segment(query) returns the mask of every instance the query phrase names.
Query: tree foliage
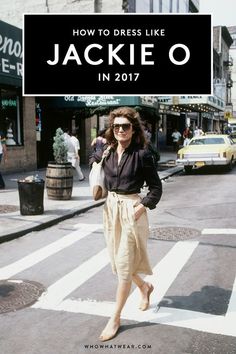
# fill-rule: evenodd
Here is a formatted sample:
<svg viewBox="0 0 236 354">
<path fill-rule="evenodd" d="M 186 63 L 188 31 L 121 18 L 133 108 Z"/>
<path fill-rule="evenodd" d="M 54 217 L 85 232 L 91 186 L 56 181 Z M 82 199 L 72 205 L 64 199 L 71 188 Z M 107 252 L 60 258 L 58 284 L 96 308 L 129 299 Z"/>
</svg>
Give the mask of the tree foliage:
<svg viewBox="0 0 236 354">
<path fill-rule="evenodd" d="M 63 129 L 59 128 L 56 130 L 56 134 L 53 139 L 54 140 L 53 147 L 53 152 L 54 158 L 56 163 L 63 163 L 67 162 L 67 153 L 68 149 L 66 144 L 65 142 Z"/>
</svg>

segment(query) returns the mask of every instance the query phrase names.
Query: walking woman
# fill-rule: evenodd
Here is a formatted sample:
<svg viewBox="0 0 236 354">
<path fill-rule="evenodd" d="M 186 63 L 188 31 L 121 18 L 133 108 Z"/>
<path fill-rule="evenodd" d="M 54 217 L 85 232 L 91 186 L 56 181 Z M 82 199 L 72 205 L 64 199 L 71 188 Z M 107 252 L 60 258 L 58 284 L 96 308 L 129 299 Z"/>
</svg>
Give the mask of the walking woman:
<svg viewBox="0 0 236 354">
<path fill-rule="evenodd" d="M 140 276 L 139 273 L 151 275 L 152 271 L 148 258 L 147 251 L 147 241 L 149 232 L 149 228 L 147 216 L 147 208 L 154 209 L 161 198 L 162 190 L 162 185 L 154 165 L 153 156 L 146 146 L 145 135 L 138 114 L 134 109 L 127 107 L 121 107 L 111 112 L 109 117 L 110 121 L 110 126 L 106 133 L 106 138 L 110 148 L 109 152 L 104 161 L 105 183 L 108 190 L 108 194 L 103 211 L 104 233 L 111 261 L 112 270 L 118 277 L 118 284 L 117 288 L 115 310 L 101 334 L 99 338 L 102 341 L 110 340 L 116 335 L 120 325 L 120 316 L 130 292 L 132 281 L 137 285 L 140 290 L 141 301 L 140 299 L 139 309 L 144 311 L 148 308 L 150 295 L 153 290 L 153 285 L 144 281 Z M 145 182 L 148 187 L 149 192 L 142 198 L 139 194 Z M 95 154 L 90 162 L 98 161 L 102 157 Z"/>
</svg>

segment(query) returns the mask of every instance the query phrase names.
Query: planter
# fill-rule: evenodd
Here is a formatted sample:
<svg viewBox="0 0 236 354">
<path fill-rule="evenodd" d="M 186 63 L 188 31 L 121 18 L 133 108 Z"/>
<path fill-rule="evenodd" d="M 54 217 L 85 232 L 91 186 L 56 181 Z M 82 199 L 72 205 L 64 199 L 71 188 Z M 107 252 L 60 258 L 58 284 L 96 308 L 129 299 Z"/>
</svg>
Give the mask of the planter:
<svg viewBox="0 0 236 354">
<path fill-rule="evenodd" d="M 49 199 L 60 200 L 67 200 L 71 199 L 73 184 L 73 172 L 71 163 L 64 163 L 58 164 L 54 162 L 49 162 L 47 167 L 46 174 L 46 183 L 47 195 Z"/>
</svg>

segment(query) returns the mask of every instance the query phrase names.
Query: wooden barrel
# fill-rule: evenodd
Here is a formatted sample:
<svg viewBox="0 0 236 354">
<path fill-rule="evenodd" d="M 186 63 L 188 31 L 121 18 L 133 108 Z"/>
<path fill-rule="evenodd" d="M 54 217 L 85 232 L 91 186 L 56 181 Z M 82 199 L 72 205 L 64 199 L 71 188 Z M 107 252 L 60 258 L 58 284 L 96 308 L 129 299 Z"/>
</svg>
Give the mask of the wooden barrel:
<svg viewBox="0 0 236 354">
<path fill-rule="evenodd" d="M 67 200 L 71 199 L 73 184 L 73 172 L 71 163 L 56 164 L 54 163 L 48 163 L 47 169 L 46 172 L 46 184 L 47 194 L 49 199 L 60 200 Z"/>
</svg>

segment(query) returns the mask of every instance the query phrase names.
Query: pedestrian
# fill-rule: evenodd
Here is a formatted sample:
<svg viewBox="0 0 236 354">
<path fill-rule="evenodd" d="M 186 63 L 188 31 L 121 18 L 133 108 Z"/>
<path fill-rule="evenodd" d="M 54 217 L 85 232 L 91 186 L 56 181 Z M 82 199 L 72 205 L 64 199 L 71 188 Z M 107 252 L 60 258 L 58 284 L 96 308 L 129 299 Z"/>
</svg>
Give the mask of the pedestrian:
<svg viewBox="0 0 236 354">
<path fill-rule="evenodd" d="M 183 146 L 187 146 L 188 145 L 190 141 L 193 136 L 193 134 L 189 127 L 187 125 L 183 133 Z"/>
<path fill-rule="evenodd" d="M 151 132 L 147 126 L 145 124 L 144 126 L 144 131 L 145 137 L 148 143 L 151 143 L 151 136 L 152 136 Z"/>
<path fill-rule="evenodd" d="M 0 130 L 0 165 L 3 160 L 4 164 L 7 160 L 7 155 L 6 140 L 2 132 Z M 4 189 L 5 187 L 5 183 L 1 173 L 0 171 L 0 189 Z"/>
<path fill-rule="evenodd" d="M 75 154 L 76 154 L 73 160 L 72 165 L 75 169 L 77 173 L 79 181 L 81 181 L 85 180 L 85 177 L 81 169 L 80 164 L 80 144 L 76 130 L 73 130 L 71 134 L 71 140 L 75 148 Z"/>
<path fill-rule="evenodd" d="M 70 162 L 71 163 L 73 168 L 76 172 L 78 176 L 79 181 L 83 181 L 85 178 L 82 172 L 80 165 L 80 155 L 79 157 L 80 144 L 78 138 L 76 137 L 76 133 L 74 130 L 72 134 L 69 129 L 65 129 L 64 134 L 64 139 L 68 149 L 67 156 L 68 162 Z"/>
<path fill-rule="evenodd" d="M 201 127 L 196 126 L 194 132 L 194 137 L 196 137 L 200 136 L 204 134 L 203 129 L 202 131 Z"/>
<path fill-rule="evenodd" d="M 92 140 L 91 146 L 95 152 L 102 151 L 103 151 L 105 147 L 107 142 L 106 143 L 105 135 L 106 129 L 103 129 L 98 132 L 98 136 Z"/>
<path fill-rule="evenodd" d="M 115 310 L 101 334 L 99 338 L 102 341 L 110 340 L 115 336 L 120 326 L 120 316 L 130 292 L 132 281 L 137 285 L 140 291 L 141 299 L 139 308 L 143 311 L 148 308 L 150 295 L 153 290 L 153 285 L 143 280 L 139 273 L 152 275 L 152 270 L 148 259 L 147 250 L 147 242 L 149 231 L 147 212 L 147 208 L 154 209 L 161 198 L 162 190 L 162 185 L 153 161 L 152 155 L 146 145 L 146 141 L 143 129 L 138 114 L 134 109 L 127 107 L 120 107 L 111 112 L 109 116 L 110 126 L 106 132 L 106 136 L 110 149 L 104 160 L 103 166 L 105 174 L 105 183 L 108 193 L 103 210 L 103 216 L 104 234 L 110 257 L 112 270 L 118 277 L 118 282 L 116 296 Z M 145 181 L 149 189 L 148 193 L 142 198 L 139 194 Z M 90 164 L 101 159 L 101 155 L 94 153 L 90 160 Z"/>
<path fill-rule="evenodd" d="M 182 137 L 180 133 L 177 129 L 174 129 L 174 130 L 171 136 L 172 138 L 173 144 L 173 148 L 175 152 L 177 152 L 179 148 L 181 141 L 181 137 Z"/>
</svg>

